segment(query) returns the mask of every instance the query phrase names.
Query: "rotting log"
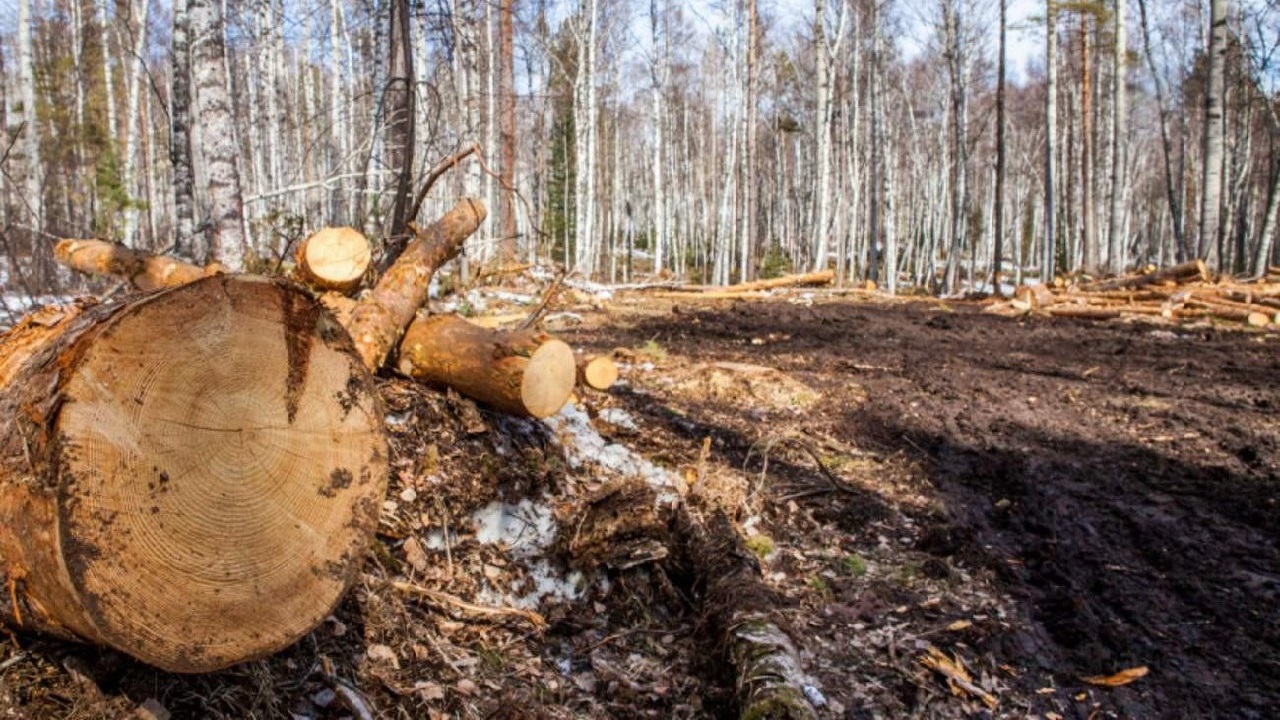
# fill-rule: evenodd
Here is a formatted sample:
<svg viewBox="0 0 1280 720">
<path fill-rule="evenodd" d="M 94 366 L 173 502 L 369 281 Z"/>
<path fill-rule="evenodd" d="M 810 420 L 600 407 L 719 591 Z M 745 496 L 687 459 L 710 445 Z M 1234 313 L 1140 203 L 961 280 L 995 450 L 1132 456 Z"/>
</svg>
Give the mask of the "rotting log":
<svg viewBox="0 0 1280 720">
<path fill-rule="evenodd" d="M 273 653 L 298 639 L 329 615 L 356 576 L 376 525 L 386 485 L 387 455 L 380 399 L 344 329 L 299 287 L 260 278 L 223 275 L 110 303 L 48 308 L 29 316 L 0 340 L 0 410 L 10 421 L 0 438 L 0 620 L 13 627 L 109 646 L 164 670 L 203 673 Z"/>
<path fill-rule="evenodd" d="M 402 374 L 430 384 L 446 386 L 508 414 L 540 418 L 554 414 L 564 407 L 574 388 L 576 369 L 573 351 L 563 342 L 533 331 L 504 331 L 487 329 L 452 315 L 421 316 L 411 324 L 400 344 L 397 367 Z"/>
<path fill-rule="evenodd" d="M 367 368 L 376 372 L 399 341 L 406 328 L 413 320 L 418 309 L 427 299 L 431 277 L 438 268 L 459 253 L 466 238 L 475 232 L 487 214 L 483 203 L 474 199 L 462 199 L 444 216 L 424 230 L 415 229 L 416 237 L 385 273 L 370 293 L 356 304 L 348 328 L 356 348 Z"/>
<path fill-rule="evenodd" d="M 677 517 L 678 537 L 692 564 L 705 579 L 703 613 L 727 654 L 736 674 L 735 686 L 740 719 L 816 720 L 816 712 L 803 694 L 803 671 L 792 638 L 775 622 L 773 610 L 779 605 L 776 596 L 762 581 L 758 561 L 746 547 L 722 510 L 712 510 L 705 523 L 697 521 L 685 507 Z"/>
<path fill-rule="evenodd" d="M 349 292 L 359 287 L 369 268 L 372 256 L 371 244 L 363 234 L 351 227 L 328 227 L 315 232 L 300 243 L 295 252 L 295 258 L 298 274 L 305 283 L 321 290 Z"/>
<path fill-rule="evenodd" d="M 212 275 L 224 272 L 224 268 L 216 263 L 203 267 L 169 257 L 131 249 L 119 244 L 93 239 L 62 239 L 54 247 L 54 257 L 57 262 L 74 270 L 88 274 L 116 276 L 127 280 L 140 291 L 182 285 Z"/>
</svg>

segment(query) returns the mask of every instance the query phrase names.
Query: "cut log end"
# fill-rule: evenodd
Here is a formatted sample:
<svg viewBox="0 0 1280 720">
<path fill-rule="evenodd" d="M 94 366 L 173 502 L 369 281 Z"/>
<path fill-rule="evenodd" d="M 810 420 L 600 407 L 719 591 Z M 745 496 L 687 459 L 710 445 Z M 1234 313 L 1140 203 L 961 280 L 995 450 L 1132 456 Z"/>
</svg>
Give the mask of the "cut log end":
<svg viewBox="0 0 1280 720">
<path fill-rule="evenodd" d="M 608 390 L 618 380 L 619 374 L 616 362 L 605 356 L 598 356 L 589 359 L 580 366 L 580 383 L 588 387 L 597 390 Z"/>
<path fill-rule="evenodd" d="M 324 619 L 350 583 L 375 525 L 386 477 L 386 450 L 374 388 L 340 327 L 301 292 L 274 282 L 217 276 L 139 302 L 111 318 L 76 360 L 55 425 L 60 460 L 57 529 L 67 579 L 84 612 L 86 626 L 73 630 L 162 668 L 180 672 L 204 672 L 264 655 L 287 646 Z"/>
<path fill-rule="evenodd" d="M 521 401 L 531 417 L 544 418 L 559 412 L 572 394 L 576 377 L 576 368 L 573 351 L 567 344 L 559 340 L 549 340 L 538 347 L 528 360 L 521 382 Z"/>
<path fill-rule="evenodd" d="M 351 227 L 331 227 L 315 232 L 300 245 L 296 254 L 299 269 L 308 282 L 322 289 L 348 291 L 358 287 L 369 267 L 372 257 L 371 245 L 363 234 Z"/>
</svg>

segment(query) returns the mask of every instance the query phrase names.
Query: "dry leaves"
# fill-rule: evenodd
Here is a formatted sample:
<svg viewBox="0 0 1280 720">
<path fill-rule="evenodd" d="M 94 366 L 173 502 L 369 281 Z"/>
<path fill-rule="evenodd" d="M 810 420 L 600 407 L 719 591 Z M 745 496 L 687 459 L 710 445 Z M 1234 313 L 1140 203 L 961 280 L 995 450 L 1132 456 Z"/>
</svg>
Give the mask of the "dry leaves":
<svg viewBox="0 0 1280 720">
<path fill-rule="evenodd" d="M 1121 671 L 1109 676 L 1090 676 L 1081 678 L 1082 681 L 1089 684 L 1108 687 L 1117 687 L 1126 685 L 1147 675 L 1149 671 L 1148 666 L 1135 666 Z"/>
<path fill-rule="evenodd" d="M 994 709 L 998 703 L 997 698 L 991 693 L 983 689 L 977 685 L 958 655 L 953 659 L 937 648 L 931 645 L 927 649 L 926 654 L 920 658 L 919 662 L 926 667 L 938 672 L 947 678 L 948 685 L 954 695 L 959 696 L 969 695 L 979 698 L 990 708 Z"/>
</svg>

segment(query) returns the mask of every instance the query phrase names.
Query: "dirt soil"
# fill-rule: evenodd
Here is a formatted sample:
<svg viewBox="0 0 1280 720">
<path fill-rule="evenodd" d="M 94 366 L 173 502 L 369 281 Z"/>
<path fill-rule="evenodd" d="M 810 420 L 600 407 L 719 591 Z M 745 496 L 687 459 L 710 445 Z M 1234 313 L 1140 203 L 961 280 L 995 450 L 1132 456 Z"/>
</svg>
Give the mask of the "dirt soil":
<svg viewBox="0 0 1280 720">
<path fill-rule="evenodd" d="M 457 397 L 392 379 L 384 383 L 395 470 L 377 547 L 362 583 L 330 620 L 294 647 L 273 657 L 206 676 L 169 676 L 109 652 L 19 635 L 0 649 L 0 717 L 121 718 L 147 703 L 179 718 L 527 718 L 736 718 L 733 673 L 708 629 L 699 569 L 663 536 L 643 538 L 652 555 L 610 567 L 576 567 L 564 527 L 630 475 L 665 472 L 686 482 L 690 505 L 723 509 L 753 551 L 777 605 L 775 615 L 799 649 L 809 697 L 821 718 L 976 717 L 1265 718 L 1280 704 L 1280 335 L 1215 328 L 994 317 L 974 303 L 867 301 L 800 293 L 774 301 L 706 302 L 620 296 L 556 331 L 573 345 L 601 354 L 618 349 L 623 380 L 608 393 L 584 393 L 582 407 L 606 445 L 587 461 L 573 459 L 565 426 L 504 418 Z M 528 532 L 493 539 L 479 510 L 500 505 L 527 522 Z M 1141 666 L 1149 673 L 1119 688 L 1084 681 Z M 942 657 L 970 679 L 958 684 L 924 663 Z M 546 535 L 549 516 L 561 525 L 553 542 L 524 537 Z"/>
</svg>

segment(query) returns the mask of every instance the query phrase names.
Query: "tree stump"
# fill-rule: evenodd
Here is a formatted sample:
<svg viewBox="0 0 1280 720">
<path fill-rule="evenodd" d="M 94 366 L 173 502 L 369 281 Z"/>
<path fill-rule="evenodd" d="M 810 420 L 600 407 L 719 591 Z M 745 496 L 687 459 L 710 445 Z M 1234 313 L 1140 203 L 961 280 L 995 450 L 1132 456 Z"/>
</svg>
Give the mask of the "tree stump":
<svg viewBox="0 0 1280 720">
<path fill-rule="evenodd" d="M 11 421 L 0 434 L 0 616 L 12 626 L 105 645 L 172 672 L 206 672 L 269 654 L 294 642 L 331 612 L 356 575 L 376 524 L 386 485 L 387 455 L 380 399 L 346 332 L 299 287 L 247 276 L 218 276 L 108 304 L 45 309 L 29 317 L 0 340 L 0 411 Z"/>
</svg>

